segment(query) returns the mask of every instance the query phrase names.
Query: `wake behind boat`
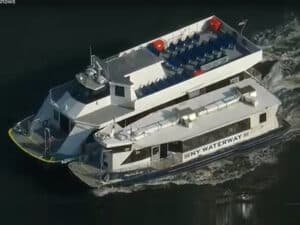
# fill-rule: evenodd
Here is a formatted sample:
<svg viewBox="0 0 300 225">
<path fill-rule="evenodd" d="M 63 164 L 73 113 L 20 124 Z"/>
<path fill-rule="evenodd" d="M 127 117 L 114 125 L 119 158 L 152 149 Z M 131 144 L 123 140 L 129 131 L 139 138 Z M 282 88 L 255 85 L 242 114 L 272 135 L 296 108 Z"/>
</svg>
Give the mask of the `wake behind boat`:
<svg viewBox="0 0 300 225">
<path fill-rule="evenodd" d="M 48 95 L 37 113 L 17 123 L 9 132 L 11 138 L 21 150 L 33 157 L 45 163 L 67 163 L 83 155 L 88 149 L 98 148 L 98 142 L 94 140 L 94 134 L 114 124 L 125 127 L 153 112 L 196 97 L 247 78 L 250 76 L 243 72 L 262 60 L 262 51 L 247 39 L 223 21 L 215 16 L 211 16 L 195 23 L 137 46 L 106 59 L 99 59 L 96 55 L 91 55 L 90 64 L 85 71 L 76 75 L 75 79 L 50 90 Z"/>
</svg>

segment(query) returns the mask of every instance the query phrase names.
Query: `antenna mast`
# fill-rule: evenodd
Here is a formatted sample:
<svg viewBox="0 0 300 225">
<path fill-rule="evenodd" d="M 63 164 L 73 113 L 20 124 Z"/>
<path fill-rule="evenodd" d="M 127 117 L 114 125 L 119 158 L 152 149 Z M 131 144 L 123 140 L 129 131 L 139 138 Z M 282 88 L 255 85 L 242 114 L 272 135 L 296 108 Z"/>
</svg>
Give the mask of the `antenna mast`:
<svg viewBox="0 0 300 225">
<path fill-rule="evenodd" d="M 247 24 L 248 20 L 249 19 L 245 19 L 238 23 L 238 26 L 241 26 L 241 32 L 240 30 L 241 37 L 243 34 L 243 32 Z"/>
</svg>

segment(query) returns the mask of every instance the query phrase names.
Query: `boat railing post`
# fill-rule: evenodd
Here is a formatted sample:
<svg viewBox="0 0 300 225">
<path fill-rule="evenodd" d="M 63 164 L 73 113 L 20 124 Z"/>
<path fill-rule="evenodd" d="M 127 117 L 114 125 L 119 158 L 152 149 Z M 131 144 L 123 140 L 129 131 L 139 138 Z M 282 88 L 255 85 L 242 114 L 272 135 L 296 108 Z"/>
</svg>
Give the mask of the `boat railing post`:
<svg viewBox="0 0 300 225">
<path fill-rule="evenodd" d="M 29 136 L 31 136 L 33 131 L 34 131 L 34 129 L 35 123 L 40 122 L 40 118 L 37 118 L 35 119 L 30 123 L 29 128 Z"/>
<path fill-rule="evenodd" d="M 44 156 L 47 157 L 51 148 L 51 147 L 50 134 L 51 136 L 50 129 L 47 127 L 45 127 L 44 130 Z"/>
</svg>

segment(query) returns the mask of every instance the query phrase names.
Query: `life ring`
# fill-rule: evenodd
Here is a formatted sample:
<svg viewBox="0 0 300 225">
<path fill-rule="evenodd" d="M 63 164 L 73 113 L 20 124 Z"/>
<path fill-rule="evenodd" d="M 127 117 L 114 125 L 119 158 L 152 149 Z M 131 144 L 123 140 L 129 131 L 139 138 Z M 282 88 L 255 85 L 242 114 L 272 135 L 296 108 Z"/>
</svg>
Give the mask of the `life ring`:
<svg viewBox="0 0 300 225">
<path fill-rule="evenodd" d="M 49 121 L 47 119 L 42 122 L 43 127 L 46 127 L 48 125 Z"/>
</svg>

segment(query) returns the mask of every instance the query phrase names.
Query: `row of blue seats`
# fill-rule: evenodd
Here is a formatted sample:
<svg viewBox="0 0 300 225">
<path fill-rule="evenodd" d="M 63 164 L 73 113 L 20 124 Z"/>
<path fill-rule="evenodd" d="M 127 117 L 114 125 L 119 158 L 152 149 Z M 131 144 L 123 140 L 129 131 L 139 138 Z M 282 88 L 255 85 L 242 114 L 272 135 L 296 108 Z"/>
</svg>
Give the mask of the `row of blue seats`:
<svg viewBox="0 0 300 225">
<path fill-rule="evenodd" d="M 191 78 L 192 76 L 190 75 L 192 74 L 187 71 L 183 71 L 182 73 L 178 73 L 176 74 L 152 83 L 139 89 L 139 92 L 141 96 L 146 96 L 150 94 L 154 93 L 160 90 L 164 89 L 173 85 L 181 82 Z"/>
<path fill-rule="evenodd" d="M 170 70 L 176 70 L 177 68 L 181 68 L 185 66 L 186 65 L 190 65 L 188 66 L 193 67 L 194 70 L 197 70 L 201 68 L 201 66 L 226 56 L 225 52 L 223 51 L 221 51 L 217 54 L 213 54 L 202 57 L 198 57 L 192 62 L 188 62 L 184 64 L 183 63 L 182 61 L 176 59 L 172 59 L 172 60 L 164 64 L 165 67 Z"/>
<path fill-rule="evenodd" d="M 220 50 L 220 51 L 213 52 L 212 54 L 199 55 L 196 57 L 185 57 L 183 56 L 170 59 L 164 65 L 168 68 L 166 69 L 175 70 L 178 68 L 184 67 L 184 65 L 196 65 L 200 66 L 223 57 L 226 55 L 225 52 Z"/>
<path fill-rule="evenodd" d="M 197 33 L 196 33 L 191 37 L 187 37 L 184 41 L 180 40 L 175 44 L 173 43 L 171 43 L 167 49 L 169 53 L 173 54 L 178 54 L 178 53 L 187 51 L 194 48 L 195 47 L 199 46 L 200 35 Z M 222 34 L 218 34 L 218 36 L 215 40 L 211 39 L 209 40 L 208 45 L 212 45 L 212 44 L 216 46 L 216 48 L 227 48 L 234 44 L 235 42 L 235 38 L 229 34 L 227 33 L 220 33 Z"/>
<path fill-rule="evenodd" d="M 235 45 L 236 41 L 232 36 L 224 34 L 215 39 L 210 39 L 207 43 L 203 43 L 200 45 L 191 49 L 185 51 L 181 53 L 169 58 L 167 58 L 167 62 L 173 66 L 176 67 L 180 67 L 184 65 L 185 64 L 189 63 L 190 60 L 195 60 L 199 58 L 202 58 L 208 55 L 209 55 L 209 58 L 217 59 L 222 53 L 223 55 L 222 50 L 227 48 L 231 48 Z M 210 56 L 212 55 L 213 57 Z"/>
<path fill-rule="evenodd" d="M 175 43 L 171 43 L 167 49 L 167 50 L 172 51 L 174 51 L 190 45 L 198 42 L 200 38 L 200 34 L 199 33 L 195 33 L 190 37 L 191 36 L 187 36 L 185 40 L 181 40 L 180 38 L 176 44 Z"/>
<path fill-rule="evenodd" d="M 176 43 L 171 43 L 167 49 L 167 50 L 172 51 L 179 50 L 177 49 L 182 49 L 184 47 L 190 46 L 192 44 L 199 42 L 200 37 L 199 33 L 194 33 L 191 37 L 187 36 L 185 40 L 181 40 L 181 39 L 175 44 Z M 154 47 L 152 43 L 151 43 L 147 45 L 147 48 L 153 53 L 158 56 L 160 55 L 160 52 Z"/>
</svg>

